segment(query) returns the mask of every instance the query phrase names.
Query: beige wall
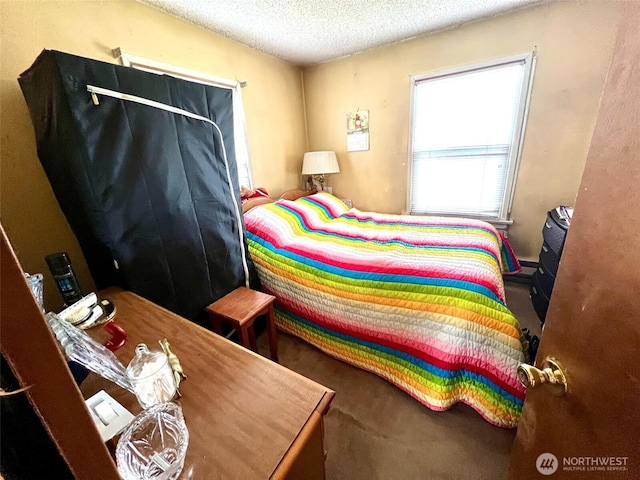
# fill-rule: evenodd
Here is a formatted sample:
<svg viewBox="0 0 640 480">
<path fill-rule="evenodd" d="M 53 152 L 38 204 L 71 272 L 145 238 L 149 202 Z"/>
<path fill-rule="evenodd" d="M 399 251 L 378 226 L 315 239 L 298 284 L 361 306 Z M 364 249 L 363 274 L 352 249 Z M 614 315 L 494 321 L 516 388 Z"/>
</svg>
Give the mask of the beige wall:
<svg viewBox="0 0 640 480">
<path fill-rule="evenodd" d="M 33 129 L 17 80 L 18 75 L 28 68 L 43 48 L 55 49 L 108 62 L 116 62 L 111 55 L 111 48 L 122 47 L 126 52 L 227 78 L 248 81 L 243 94 L 255 182 L 276 195 L 300 183 L 300 160 L 306 147 L 300 72 L 298 67 L 226 39 L 148 6 L 132 1 L 0 1 L 0 211 L 2 222 L 26 271 L 49 273 L 43 256 L 56 251 L 68 251 L 86 291 L 94 288 L 80 249 L 59 207 L 36 155 Z M 60 307 L 61 298 L 49 277 L 45 287 L 46 305 L 52 309 Z"/>
<path fill-rule="evenodd" d="M 514 223 L 509 232 L 512 245 L 520 258 L 536 260 L 542 242 L 541 233 L 546 211 L 560 204 L 570 205 L 574 202 L 581 177 L 611 54 L 619 16 L 616 2 L 551 2 L 369 51 L 361 54 L 305 69 L 304 78 L 309 146 L 311 150 L 336 150 L 342 173 L 328 178 L 335 194 L 352 199 L 355 206 L 361 209 L 393 213 L 404 212 L 406 201 L 410 76 L 533 50 L 537 50 L 538 58 L 527 128 L 512 211 Z M 345 114 L 357 108 L 370 110 L 370 151 L 346 153 Z"/>
</svg>

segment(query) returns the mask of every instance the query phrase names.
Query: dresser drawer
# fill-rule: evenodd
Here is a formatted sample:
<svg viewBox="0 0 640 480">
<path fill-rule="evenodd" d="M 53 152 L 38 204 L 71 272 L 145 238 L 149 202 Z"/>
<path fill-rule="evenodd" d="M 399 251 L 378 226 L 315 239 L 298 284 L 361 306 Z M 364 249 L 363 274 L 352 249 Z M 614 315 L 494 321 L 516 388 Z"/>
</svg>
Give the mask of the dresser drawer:
<svg viewBox="0 0 640 480">
<path fill-rule="evenodd" d="M 539 264 L 538 268 L 536 270 L 533 275 L 532 283 L 538 288 L 547 299 L 550 299 L 554 284 L 555 280 L 555 276 L 551 275 L 548 271 L 546 271 L 543 265 Z"/>
<path fill-rule="evenodd" d="M 556 222 L 548 212 L 542 232 L 544 241 L 549 248 L 556 254 L 559 256 L 561 254 L 565 239 L 567 230 Z"/>
<path fill-rule="evenodd" d="M 539 264 L 542 265 L 543 269 L 550 274 L 556 277 L 560 260 L 560 255 L 553 251 L 549 245 L 545 242 L 544 242 L 540 252 L 539 260 Z"/>
<path fill-rule="evenodd" d="M 537 281 L 535 274 L 530 289 L 530 295 L 533 307 L 542 323 L 545 321 L 546 316 L 549 304 L 549 297 L 545 296 Z"/>
</svg>

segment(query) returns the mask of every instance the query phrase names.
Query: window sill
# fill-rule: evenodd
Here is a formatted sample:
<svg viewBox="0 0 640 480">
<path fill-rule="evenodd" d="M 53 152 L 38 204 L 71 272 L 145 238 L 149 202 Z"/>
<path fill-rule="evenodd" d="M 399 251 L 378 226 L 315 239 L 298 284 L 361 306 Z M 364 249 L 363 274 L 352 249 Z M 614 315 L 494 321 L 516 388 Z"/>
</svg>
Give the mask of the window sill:
<svg viewBox="0 0 640 480">
<path fill-rule="evenodd" d="M 491 219 L 484 217 L 470 215 L 456 214 L 458 215 L 448 214 L 439 214 L 417 213 L 413 214 L 408 212 L 408 215 L 425 216 L 433 216 L 450 217 L 467 218 L 472 219 L 479 220 L 483 221 L 492 225 L 497 229 L 506 233 L 509 227 L 514 223 L 513 220 Z"/>
</svg>

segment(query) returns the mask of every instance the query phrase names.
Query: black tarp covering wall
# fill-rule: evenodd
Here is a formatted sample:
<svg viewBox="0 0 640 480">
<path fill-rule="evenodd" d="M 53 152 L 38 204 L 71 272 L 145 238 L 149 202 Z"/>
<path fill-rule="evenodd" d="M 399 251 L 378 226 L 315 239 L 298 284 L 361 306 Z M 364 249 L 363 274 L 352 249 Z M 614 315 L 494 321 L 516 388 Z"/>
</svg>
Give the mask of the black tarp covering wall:
<svg viewBox="0 0 640 480">
<path fill-rule="evenodd" d="M 257 277 L 246 246 L 240 202 L 233 136 L 232 91 L 45 49 L 19 80 L 33 121 L 39 157 L 59 204 L 78 240 L 98 289 L 117 284 L 187 318 L 203 323 L 203 307 L 245 283 L 245 263 L 252 287 L 259 288 Z M 218 125 L 220 132 L 207 122 L 132 101 L 97 95 L 99 105 L 95 105 L 87 88 L 88 84 L 178 108 L 209 119 Z"/>
</svg>

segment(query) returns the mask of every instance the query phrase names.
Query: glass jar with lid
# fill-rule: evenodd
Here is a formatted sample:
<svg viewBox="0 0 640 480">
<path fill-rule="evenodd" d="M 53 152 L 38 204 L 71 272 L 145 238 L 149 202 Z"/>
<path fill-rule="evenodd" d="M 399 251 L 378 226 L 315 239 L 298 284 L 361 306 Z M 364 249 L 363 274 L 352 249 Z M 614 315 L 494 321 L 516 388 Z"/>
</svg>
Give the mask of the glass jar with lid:
<svg viewBox="0 0 640 480">
<path fill-rule="evenodd" d="M 157 404 L 170 401 L 175 395 L 177 390 L 172 370 L 168 362 L 167 356 L 164 352 L 155 350 L 151 351 L 148 349 L 146 344 L 142 343 L 136 346 L 136 354 L 127 367 L 126 372 L 140 405 L 145 409 Z"/>
</svg>

